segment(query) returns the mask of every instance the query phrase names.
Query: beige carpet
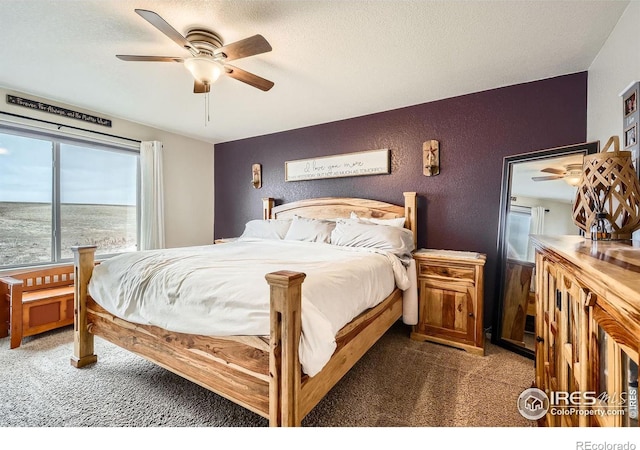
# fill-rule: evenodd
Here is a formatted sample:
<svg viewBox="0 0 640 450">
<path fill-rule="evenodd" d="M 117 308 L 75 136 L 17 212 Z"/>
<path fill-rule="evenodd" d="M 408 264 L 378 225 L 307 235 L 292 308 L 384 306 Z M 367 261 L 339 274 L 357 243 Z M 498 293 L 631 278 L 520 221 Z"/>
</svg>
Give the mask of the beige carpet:
<svg viewBox="0 0 640 450">
<path fill-rule="evenodd" d="M 67 328 L 25 339 L 20 349 L 8 350 L 9 338 L 0 339 L 0 367 L 2 383 L 0 390 L 0 427 L 200 427 L 219 426 L 230 427 L 268 426 L 266 420 L 198 386 L 98 338 L 95 344 L 98 364 L 77 370 L 68 363 L 73 347 L 71 328 Z M 303 426 L 322 427 L 527 427 L 536 425 L 521 417 L 516 408 L 516 400 L 520 393 L 531 385 L 534 375 L 533 361 L 487 343 L 485 357 L 474 356 L 463 351 L 435 344 L 415 342 L 408 338 L 409 328 L 399 323 L 388 332 L 303 421 Z"/>
</svg>

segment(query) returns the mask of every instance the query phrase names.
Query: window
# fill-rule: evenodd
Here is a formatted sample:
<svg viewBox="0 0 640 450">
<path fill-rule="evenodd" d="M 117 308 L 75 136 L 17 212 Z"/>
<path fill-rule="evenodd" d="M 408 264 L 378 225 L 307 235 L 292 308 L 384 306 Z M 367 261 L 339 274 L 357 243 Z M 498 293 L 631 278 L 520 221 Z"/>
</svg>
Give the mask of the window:
<svg viewBox="0 0 640 450">
<path fill-rule="evenodd" d="M 530 209 L 512 205 L 507 218 L 507 222 L 508 258 L 523 261 L 527 261 L 527 249 L 529 241 L 529 234 L 531 218 L 531 214 Z"/>
<path fill-rule="evenodd" d="M 71 245 L 97 245 L 97 255 L 107 255 L 136 250 L 138 239 L 138 206 L 139 152 L 127 147 L 68 138 L 31 131 L 20 130 L 0 126 L 0 268 L 69 261 L 72 257 Z"/>
</svg>

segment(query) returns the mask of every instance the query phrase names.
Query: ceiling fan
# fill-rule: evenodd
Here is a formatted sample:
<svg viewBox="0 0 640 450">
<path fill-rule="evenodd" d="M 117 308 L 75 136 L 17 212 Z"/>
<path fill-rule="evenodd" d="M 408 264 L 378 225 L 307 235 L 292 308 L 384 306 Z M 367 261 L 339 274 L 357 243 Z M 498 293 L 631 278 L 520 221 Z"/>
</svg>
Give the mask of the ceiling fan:
<svg viewBox="0 0 640 450">
<path fill-rule="evenodd" d="M 126 61 L 153 62 L 172 62 L 183 63 L 194 77 L 194 93 L 210 93 L 211 84 L 216 81 L 222 72 L 234 79 L 250 85 L 263 91 L 267 91 L 273 87 L 274 83 L 256 75 L 226 63 L 227 62 L 271 51 L 271 47 L 264 37 L 258 34 L 242 40 L 225 45 L 223 45 L 222 40 L 216 33 L 205 29 L 192 29 L 184 36 L 177 31 L 159 15 L 152 11 L 141 9 L 134 10 L 138 14 L 180 46 L 191 53 L 190 57 L 145 56 L 127 55 L 115 55 L 120 59 Z"/>
<path fill-rule="evenodd" d="M 565 169 L 547 168 L 541 169 L 541 172 L 550 173 L 554 175 L 546 176 L 538 176 L 532 177 L 532 181 L 547 181 L 551 180 L 562 179 L 570 185 L 573 186 L 577 186 L 581 177 L 583 169 L 583 164 L 570 164 L 565 166 Z"/>
</svg>

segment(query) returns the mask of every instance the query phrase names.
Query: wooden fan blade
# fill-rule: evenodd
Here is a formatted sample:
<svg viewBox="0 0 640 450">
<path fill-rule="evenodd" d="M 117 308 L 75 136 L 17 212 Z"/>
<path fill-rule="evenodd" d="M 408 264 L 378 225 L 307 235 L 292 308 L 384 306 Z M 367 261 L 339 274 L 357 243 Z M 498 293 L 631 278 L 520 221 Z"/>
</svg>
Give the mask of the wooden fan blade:
<svg viewBox="0 0 640 450">
<path fill-rule="evenodd" d="M 264 91 L 270 90 L 274 85 L 274 83 L 270 81 L 251 73 L 233 66 L 225 65 L 224 67 L 227 75 L 235 79 L 250 85 Z"/>
<path fill-rule="evenodd" d="M 554 174 L 559 175 L 563 175 L 567 172 L 564 170 L 552 168 L 543 168 L 545 169 L 541 169 L 541 172 L 551 173 Z"/>
<path fill-rule="evenodd" d="M 224 46 L 218 49 L 214 52 L 214 56 L 224 56 L 224 61 L 229 61 L 263 53 L 271 51 L 273 49 L 263 36 L 259 35 L 259 34 Z"/>
<path fill-rule="evenodd" d="M 532 177 L 532 180 L 535 181 L 543 181 L 552 180 L 561 179 L 564 177 L 561 175 L 554 175 L 550 176 L 546 176 Z"/>
<path fill-rule="evenodd" d="M 176 57 L 156 56 L 148 56 L 126 55 L 116 55 L 116 57 L 122 60 L 126 61 L 161 62 L 176 62 L 181 63 L 184 61 L 183 58 Z"/>
<path fill-rule="evenodd" d="M 203 83 L 197 80 L 194 80 L 194 90 L 193 92 L 197 94 L 200 93 L 206 93 L 210 92 L 210 84 Z"/>
<path fill-rule="evenodd" d="M 135 9 L 135 12 L 180 46 L 188 50 L 195 55 L 199 54 L 199 50 L 181 34 L 176 30 L 160 16 L 156 13 L 152 11 L 141 9 Z"/>
</svg>

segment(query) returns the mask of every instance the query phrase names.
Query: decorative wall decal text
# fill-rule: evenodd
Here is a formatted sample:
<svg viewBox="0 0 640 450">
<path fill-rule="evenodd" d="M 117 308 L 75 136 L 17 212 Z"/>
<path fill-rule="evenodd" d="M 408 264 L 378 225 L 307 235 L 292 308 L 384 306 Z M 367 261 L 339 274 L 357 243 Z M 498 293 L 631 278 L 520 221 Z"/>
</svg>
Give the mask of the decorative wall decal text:
<svg viewBox="0 0 640 450">
<path fill-rule="evenodd" d="M 285 162 L 285 181 L 295 181 L 330 178 L 385 174 L 390 173 L 390 161 L 388 149 L 375 150 L 350 153 L 330 156 L 289 161 Z"/>
<path fill-rule="evenodd" d="M 6 103 L 28 108 L 34 110 L 45 112 L 90 123 L 107 127 L 111 127 L 112 123 L 111 120 L 64 108 L 29 99 L 24 98 L 11 95 L 6 95 Z"/>
</svg>

